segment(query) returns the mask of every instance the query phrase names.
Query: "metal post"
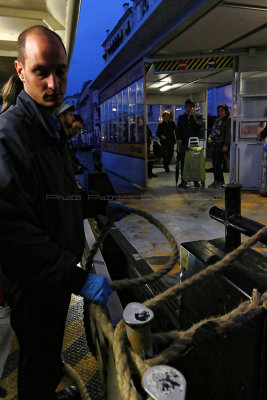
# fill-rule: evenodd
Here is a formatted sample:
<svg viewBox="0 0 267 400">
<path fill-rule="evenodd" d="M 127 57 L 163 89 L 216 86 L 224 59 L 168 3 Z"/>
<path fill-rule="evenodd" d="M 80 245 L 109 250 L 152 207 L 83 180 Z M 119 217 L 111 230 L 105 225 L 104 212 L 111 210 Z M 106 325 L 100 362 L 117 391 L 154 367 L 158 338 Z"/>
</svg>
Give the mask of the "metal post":
<svg viewBox="0 0 267 400">
<path fill-rule="evenodd" d="M 151 329 L 150 325 L 154 317 L 154 313 L 148 308 L 137 302 L 133 302 L 128 304 L 125 309 L 123 313 L 123 319 L 126 324 L 126 333 L 132 349 L 135 353 L 143 357 L 143 358 L 153 356 L 152 342 L 152 338 Z"/>
<path fill-rule="evenodd" d="M 227 222 L 233 214 L 241 214 L 241 192 L 242 184 L 226 184 L 225 187 L 225 248 L 232 249 L 238 247 L 241 243 L 241 233 L 232 228 Z"/>
<path fill-rule="evenodd" d="M 186 381 L 182 373 L 174 368 L 167 365 L 158 365 L 151 368 L 147 370 L 143 376 L 142 381 L 143 386 L 146 392 L 150 395 L 151 399 L 156 400 L 184 400 L 186 395 Z"/>
<path fill-rule="evenodd" d="M 240 233 L 250 237 L 254 235 L 261 229 L 266 226 L 251 219 L 244 217 L 239 214 L 233 214 L 226 222 L 225 210 L 216 206 L 210 207 L 209 213 L 210 217 L 221 223 L 225 225 L 227 223 L 228 227 L 230 227 L 236 231 L 240 232 Z M 262 237 L 260 240 L 261 243 L 267 244 L 267 238 Z"/>
</svg>

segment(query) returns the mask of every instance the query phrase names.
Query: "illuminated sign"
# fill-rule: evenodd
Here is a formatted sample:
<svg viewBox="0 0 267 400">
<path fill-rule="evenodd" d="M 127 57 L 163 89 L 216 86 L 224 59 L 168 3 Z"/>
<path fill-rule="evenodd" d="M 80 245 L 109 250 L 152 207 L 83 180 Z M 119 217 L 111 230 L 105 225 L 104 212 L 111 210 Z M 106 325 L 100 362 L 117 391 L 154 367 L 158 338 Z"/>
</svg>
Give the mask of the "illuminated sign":
<svg viewBox="0 0 267 400">
<path fill-rule="evenodd" d="M 158 61 L 154 62 L 153 68 L 155 73 L 159 73 L 179 71 L 190 70 L 216 69 L 232 68 L 233 64 L 233 56 L 227 56 L 225 57 L 216 57 L 185 59 Z"/>
</svg>

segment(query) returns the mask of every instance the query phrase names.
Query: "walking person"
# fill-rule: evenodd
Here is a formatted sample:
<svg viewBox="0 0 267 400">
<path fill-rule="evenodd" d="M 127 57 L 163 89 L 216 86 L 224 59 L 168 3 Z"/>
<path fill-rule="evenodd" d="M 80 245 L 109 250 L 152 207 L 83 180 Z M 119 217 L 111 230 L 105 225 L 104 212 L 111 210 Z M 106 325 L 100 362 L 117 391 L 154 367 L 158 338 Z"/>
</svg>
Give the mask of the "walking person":
<svg viewBox="0 0 267 400">
<path fill-rule="evenodd" d="M 208 186 L 210 188 L 220 188 L 224 185 L 223 166 L 223 162 L 224 158 L 228 156 L 230 148 L 231 140 L 231 126 L 230 113 L 227 104 L 222 104 L 217 106 L 217 117 L 214 123 L 213 128 L 211 133 L 208 137 L 208 142 L 211 146 L 214 179 L 213 183 Z"/>
<path fill-rule="evenodd" d="M 19 95 L 15 106 L 0 115 L 0 277 L 4 292 L 11 310 L 11 324 L 17 336 L 20 348 L 18 376 L 18 400 L 35 400 L 80 399 L 78 391 L 73 388 L 56 394 L 56 388 L 63 374 L 63 364 L 61 360 L 61 352 L 65 325 L 71 294 L 75 293 L 103 305 L 107 302 L 111 290 L 107 280 L 103 275 L 89 274 L 77 266 L 81 259 L 84 248 L 84 237 L 83 218 L 94 217 L 97 213 L 109 216 L 118 212 L 118 219 L 130 213 L 130 208 L 119 203 L 88 199 L 88 195 L 78 189 L 75 180 L 65 133 L 54 113 L 56 108 L 62 104 L 67 82 L 67 57 L 65 48 L 60 37 L 54 32 L 43 26 L 34 26 L 21 33 L 18 39 L 18 58 L 15 62 L 16 70 L 24 88 Z"/>
<path fill-rule="evenodd" d="M 194 102 L 189 99 L 185 101 L 185 108 L 186 112 L 178 118 L 176 132 L 178 156 L 181 162 L 181 173 L 183 171 L 185 156 L 186 149 L 188 145 L 188 141 L 190 137 L 200 137 L 202 124 L 202 119 L 200 116 L 196 116 L 195 111 L 195 106 Z M 178 187 L 182 188 L 186 188 L 187 182 L 182 179 Z M 200 185 L 198 181 L 194 181 L 194 186 L 199 187 Z"/>
<path fill-rule="evenodd" d="M 171 115 L 170 111 L 166 110 L 162 115 L 163 122 L 158 125 L 157 133 L 156 134 L 160 139 L 160 141 L 162 152 L 164 164 L 164 168 L 166 173 L 169 173 L 169 166 L 171 162 L 173 155 L 174 150 L 174 146 L 176 142 L 175 135 L 175 124 L 173 120 L 171 120 Z"/>
</svg>

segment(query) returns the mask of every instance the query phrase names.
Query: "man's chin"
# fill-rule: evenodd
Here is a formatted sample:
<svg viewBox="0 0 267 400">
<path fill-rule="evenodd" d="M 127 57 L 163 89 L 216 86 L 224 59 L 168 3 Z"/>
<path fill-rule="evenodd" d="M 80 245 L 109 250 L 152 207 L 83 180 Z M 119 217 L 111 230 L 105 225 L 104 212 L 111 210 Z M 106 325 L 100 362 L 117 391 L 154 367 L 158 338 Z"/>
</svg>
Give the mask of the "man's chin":
<svg viewBox="0 0 267 400">
<path fill-rule="evenodd" d="M 52 96 L 43 99 L 43 106 L 49 108 L 55 108 L 59 107 L 62 103 L 63 101 L 63 97 L 59 96 L 56 96 L 52 98 Z"/>
</svg>

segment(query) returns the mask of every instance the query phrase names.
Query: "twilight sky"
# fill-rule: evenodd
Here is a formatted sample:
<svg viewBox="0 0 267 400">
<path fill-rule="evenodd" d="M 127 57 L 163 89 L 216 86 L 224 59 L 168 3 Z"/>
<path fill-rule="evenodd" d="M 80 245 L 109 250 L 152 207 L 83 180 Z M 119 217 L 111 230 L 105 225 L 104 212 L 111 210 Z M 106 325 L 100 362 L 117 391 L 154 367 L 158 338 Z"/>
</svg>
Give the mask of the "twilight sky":
<svg viewBox="0 0 267 400">
<path fill-rule="evenodd" d="M 106 33 L 106 29 L 112 30 L 123 14 L 123 5 L 127 0 L 82 0 L 81 9 L 74 49 L 69 71 L 66 95 L 71 95 L 80 91 L 82 87 L 83 82 L 87 80 L 96 78 L 99 73 L 104 67 L 105 63 L 102 57 L 104 50 L 101 45 L 107 36 Z M 128 1 L 131 5 L 131 1 Z"/>
</svg>

